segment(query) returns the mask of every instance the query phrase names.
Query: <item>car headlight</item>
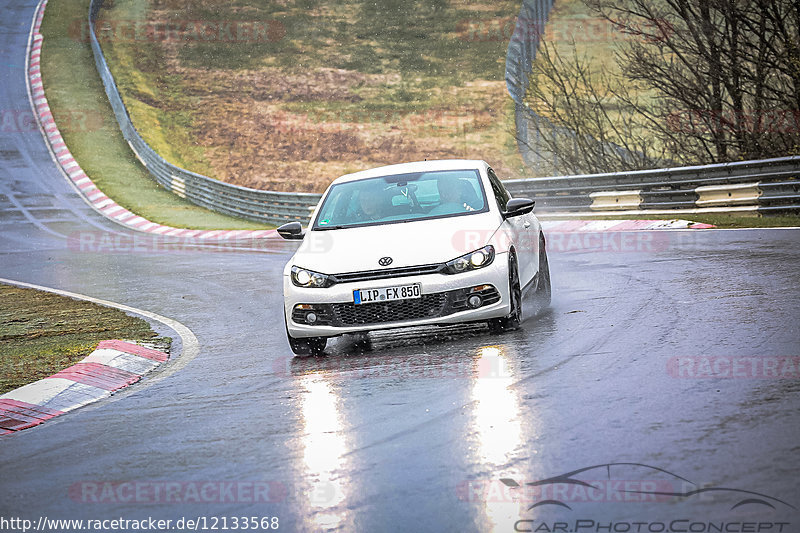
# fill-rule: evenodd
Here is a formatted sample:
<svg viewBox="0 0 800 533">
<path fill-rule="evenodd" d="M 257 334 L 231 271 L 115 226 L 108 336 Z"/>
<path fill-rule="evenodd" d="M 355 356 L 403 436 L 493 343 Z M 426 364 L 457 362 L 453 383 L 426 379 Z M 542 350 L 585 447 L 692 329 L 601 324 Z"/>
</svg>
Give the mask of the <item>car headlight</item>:
<svg viewBox="0 0 800 533">
<path fill-rule="evenodd" d="M 333 285 L 333 283 L 327 275 L 295 266 L 291 266 L 291 277 L 293 284 L 299 287 L 314 288 L 324 288 Z"/>
<path fill-rule="evenodd" d="M 444 272 L 450 274 L 455 274 L 485 267 L 492 263 L 495 256 L 494 246 L 488 245 L 484 247 L 447 262 Z"/>
</svg>

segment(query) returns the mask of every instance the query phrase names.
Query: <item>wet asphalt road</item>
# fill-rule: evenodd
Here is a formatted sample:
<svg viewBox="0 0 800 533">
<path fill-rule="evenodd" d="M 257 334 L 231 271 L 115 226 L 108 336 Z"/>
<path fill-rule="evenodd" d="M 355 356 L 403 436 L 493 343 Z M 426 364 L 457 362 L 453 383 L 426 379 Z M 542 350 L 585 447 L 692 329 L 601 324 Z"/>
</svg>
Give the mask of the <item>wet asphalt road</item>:
<svg viewBox="0 0 800 533">
<path fill-rule="evenodd" d="M 292 251 L 289 243 L 256 252 L 202 249 L 137 253 L 80 251 L 67 243 L 84 232 L 125 233 L 87 207 L 55 169 L 37 130 L 0 132 L 0 277 L 60 288 L 145 309 L 180 321 L 196 333 L 202 350 L 192 361 L 176 361 L 118 396 L 0 440 L 0 518 L 171 519 L 207 517 L 203 525 L 233 528 L 233 517 L 277 517 L 282 530 L 413 531 L 561 530 L 566 531 L 650 530 L 710 527 L 707 523 L 762 523 L 762 531 L 800 531 L 800 486 L 797 481 L 800 443 L 800 380 L 750 377 L 692 378 L 675 370 L 676 356 L 698 363 L 745 356 L 762 363 L 800 354 L 800 230 L 697 231 L 652 234 L 654 246 L 620 251 L 612 240 L 598 250 L 567 243 L 567 237 L 551 236 L 553 306 L 525 322 L 522 330 L 496 336 L 478 327 L 375 334 L 365 344 L 346 337 L 331 343 L 325 357 L 293 360 L 282 327 L 280 270 Z M 22 64 L 33 1 L 3 3 L 0 110 L 27 111 Z M 601 488 L 593 492 L 578 484 L 507 488 L 610 462 L 642 465 L 592 469 L 575 477 Z M 696 493 L 684 498 L 619 491 L 688 492 L 702 487 L 733 489 Z"/>
</svg>

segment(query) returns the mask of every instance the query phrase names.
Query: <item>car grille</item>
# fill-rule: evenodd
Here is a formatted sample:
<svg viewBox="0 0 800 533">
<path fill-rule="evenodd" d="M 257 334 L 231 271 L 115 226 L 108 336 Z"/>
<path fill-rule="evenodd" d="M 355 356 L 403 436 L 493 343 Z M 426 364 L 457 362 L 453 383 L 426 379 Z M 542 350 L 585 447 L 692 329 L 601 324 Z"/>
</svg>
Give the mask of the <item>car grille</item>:
<svg viewBox="0 0 800 533">
<path fill-rule="evenodd" d="M 413 276 L 438 273 L 444 269 L 445 264 L 441 263 L 437 264 L 423 265 L 404 267 L 390 268 L 375 270 L 345 273 L 336 274 L 329 276 L 335 283 L 354 282 L 393 278 L 407 276 Z"/>
<path fill-rule="evenodd" d="M 352 303 L 332 304 L 333 311 L 337 321 L 345 326 L 375 324 L 379 323 L 396 322 L 441 316 L 447 299 L 447 293 L 426 294 L 419 298 L 399 301 L 356 305 Z"/>
<path fill-rule="evenodd" d="M 317 321 L 312 325 L 342 327 L 363 325 L 386 324 L 412 320 L 442 317 L 467 310 L 467 298 L 474 294 L 480 296 L 484 306 L 494 304 L 502 299 L 496 288 L 490 285 L 485 285 L 479 290 L 467 288 L 432 294 L 424 294 L 420 298 L 367 304 L 342 303 L 326 304 L 300 304 L 314 309 L 301 309 L 297 305 L 291 315 L 292 321 L 299 324 L 308 324 L 306 318 L 310 310 L 317 314 Z"/>
</svg>

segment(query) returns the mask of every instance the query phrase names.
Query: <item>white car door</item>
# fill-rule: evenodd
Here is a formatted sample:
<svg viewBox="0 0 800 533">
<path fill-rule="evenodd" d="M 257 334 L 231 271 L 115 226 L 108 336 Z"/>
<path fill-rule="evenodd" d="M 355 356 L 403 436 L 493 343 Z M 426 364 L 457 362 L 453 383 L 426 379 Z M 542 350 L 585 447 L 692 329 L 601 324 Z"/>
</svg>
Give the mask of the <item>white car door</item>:
<svg viewBox="0 0 800 533">
<path fill-rule="evenodd" d="M 522 284 L 523 287 L 531 281 L 538 271 L 539 267 L 539 241 L 540 225 L 533 212 L 517 217 L 521 221 L 525 232 L 524 241 L 519 248 L 524 248 L 526 257 L 527 266 L 524 277 L 521 273 L 521 278 L 524 280 Z"/>
<path fill-rule="evenodd" d="M 538 269 L 538 233 L 539 227 L 534 216 L 531 213 L 507 218 L 504 223 L 512 237 L 517 256 L 521 287 L 525 287 L 532 280 Z M 493 171 L 488 168 L 488 174 L 491 185 L 501 211 L 505 211 L 506 204 L 511 197 Z"/>
</svg>

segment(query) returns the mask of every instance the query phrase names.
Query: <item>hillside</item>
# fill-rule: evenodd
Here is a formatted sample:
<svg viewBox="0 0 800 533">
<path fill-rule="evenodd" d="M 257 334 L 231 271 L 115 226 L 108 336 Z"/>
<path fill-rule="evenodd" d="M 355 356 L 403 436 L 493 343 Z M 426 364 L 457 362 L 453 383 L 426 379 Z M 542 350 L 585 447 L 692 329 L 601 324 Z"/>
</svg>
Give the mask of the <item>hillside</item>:
<svg viewBox="0 0 800 533">
<path fill-rule="evenodd" d="M 296 0 L 273 2 L 201 0 L 190 3 L 178 0 L 117 0 L 100 14 L 98 36 L 134 122 L 146 140 L 171 162 L 226 182 L 262 189 L 292 191 L 320 191 L 339 174 L 385 164 L 414 160 L 457 157 L 480 158 L 490 161 L 504 178 L 525 176 L 514 140 L 513 108 L 503 80 L 506 48 L 520 1 L 385 1 L 347 0 L 343 2 Z"/>
</svg>

